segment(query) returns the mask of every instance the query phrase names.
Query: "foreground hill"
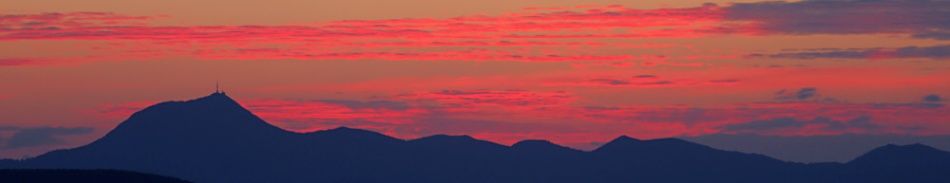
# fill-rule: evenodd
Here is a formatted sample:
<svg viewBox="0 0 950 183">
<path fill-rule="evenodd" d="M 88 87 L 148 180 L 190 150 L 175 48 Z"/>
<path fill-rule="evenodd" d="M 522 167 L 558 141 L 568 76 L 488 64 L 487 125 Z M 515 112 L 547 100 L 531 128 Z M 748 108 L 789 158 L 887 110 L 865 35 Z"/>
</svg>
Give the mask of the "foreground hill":
<svg viewBox="0 0 950 183">
<path fill-rule="evenodd" d="M 4 169 L 0 171 L 0 182 L 46 183 L 81 182 L 112 183 L 187 183 L 189 182 L 175 178 L 126 171 L 110 170 L 77 170 L 55 169 L 24 169 L 20 170 L 12 169 Z"/>
<path fill-rule="evenodd" d="M 260 182 L 357 182 L 456 183 L 605 182 L 691 182 L 773 182 L 950 182 L 950 153 L 921 145 L 880 147 L 848 163 L 805 164 L 786 162 L 760 155 L 720 150 L 678 139 L 640 140 L 624 136 L 617 138 L 593 151 L 579 151 L 540 140 L 522 141 L 510 147 L 465 136 L 438 135 L 412 140 L 397 139 L 371 131 L 341 127 L 336 129 L 306 133 L 289 132 L 268 124 L 221 92 L 190 101 L 160 103 L 137 112 L 102 138 L 88 145 L 72 149 L 54 151 L 28 160 L 0 162 L 0 167 L 19 168 L 119 169 L 173 176 L 201 183 Z"/>
</svg>

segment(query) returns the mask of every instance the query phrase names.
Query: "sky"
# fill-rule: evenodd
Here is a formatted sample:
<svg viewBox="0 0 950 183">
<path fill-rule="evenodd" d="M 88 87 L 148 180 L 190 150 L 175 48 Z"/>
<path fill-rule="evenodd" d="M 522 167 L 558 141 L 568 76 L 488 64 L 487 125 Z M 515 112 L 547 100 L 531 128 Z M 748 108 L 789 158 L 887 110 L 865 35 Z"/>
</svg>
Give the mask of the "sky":
<svg viewBox="0 0 950 183">
<path fill-rule="evenodd" d="M 950 0 L 808 0 L 804 1 L 652 0 L 627 1 L 605 0 L 485 0 L 479 1 L 445 0 L 342 1 L 282 0 L 236 2 L 220 0 L 148 0 L 26 1 L 0 0 L 0 157 L 28 157 L 59 148 L 77 147 L 101 137 L 132 113 L 156 102 L 197 98 L 212 93 L 216 82 L 233 98 L 270 123 L 290 131 L 306 132 L 343 126 L 367 129 L 408 140 L 435 134 L 463 134 L 507 145 L 525 139 L 545 139 L 579 149 L 591 149 L 622 134 L 642 139 L 728 135 L 750 135 L 780 138 L 892 136 L 937 138 L 939 142 L 950 142 L 950 106 L 950 11 Z"/>
</svg>

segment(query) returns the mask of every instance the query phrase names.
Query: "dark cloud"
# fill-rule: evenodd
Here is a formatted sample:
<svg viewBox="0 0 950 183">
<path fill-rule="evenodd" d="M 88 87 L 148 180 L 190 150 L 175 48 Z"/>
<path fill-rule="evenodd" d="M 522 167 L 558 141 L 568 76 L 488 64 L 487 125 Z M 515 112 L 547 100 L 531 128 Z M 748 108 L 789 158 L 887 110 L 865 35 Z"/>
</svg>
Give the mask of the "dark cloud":
<svg viewBox="0 0 950 183">
<path fill-rule="evenodd" d="M 943 38 L 950 30 L 950 1 L 938 0 L 805 0 L 796 2 L 776 1 L 745 3 L 737 3 L 727 8 L 726 18 L 732 20 L 758 22 L 764 31 L 772 33 L 795 34 L 858 34 L 891 33 L 909 34 L 921 38 Z"/>
<path fill-rule="evenodd" d="M 920 58 L 939 59 L 950 58 L 950 45 L 940 45 L 942 46 L 919 47 L 915 46 L 895 48 L 891 48 L 843 49 L 828 48 L 802 51 L 795 51 L 766 54 L 752 54 L 748 57 L 771 58 L 804 59 L 826 59 L 830 58 L 835 59 L 884 59 L 907 58 Z"/>
<path fill-rule="evenodd" d="M 879 126 L 871 122 L 871 118 L 868 116 L 861 116 L 845 121 L 838 121 L 825 117 L 817 117 L 811 120 L 801 120 L 794 118 L 788 117 L 765 120 L 752 121 L 743 123 L 728 125 L 721 128 L 723 130 L 727 132 L 754 133 L 762 133 L 774 130 L 789 129 L 802 128 L 808 125 L 823 125 L 823 130 L 839 131 L 851 129 L 859 129 L 870 130 L 879 128 Z"/>
<path fill-rule="evenodd" d="M 914 38 L 927 39 L 947 40 L 950 40 L 950 31 L 945 31 L 947 32 L 928 32 L 920 33 L 913 35 Z"/>
<path fill-rule="evenodd" d="M 0 128 L 9 131 L 15 131 L 12 136 L 7 139 L 3 148 L 6 149 L 14 149 L 30 147 L 54 145 L 63 143 L 62 136 L 84 135 L 93 132 L 93 128 L 79 127 L 74 127 L 70 128 L 64 127 L 32 127 L 28 128 L 12 127 L 7 127 L 5 128 Z"/>
<path fill-rule="evenodd" d="M 592 83 L 608 85 L 627 85 L 631 84 L 631 82 L 626 80 L 622 80 L 612 79 L 600 78 L 602 79 L 591 79 L 590 82 Z"/>
<path fill-rule="evenodd" d="M 800 100 L 803 100 L 815 97 L 817 94 L 817 89 L 815 88 L 802 88 L 802 89 L 795 93 L 795 97 Z"/>
<path fill-rule="evenodd" d="M 925 96 L 923 98 L 924 103 L 925 102 L 942 102 L 943 99 L 938 95 L 934 94 L 929 95 Z"/>
<path fill-rule="evenodd" d="M 664 85 L 670 85 L 675 83 L 672 81 L 662 80 L 660 81 L 645 82 L 637 83 L 637 85 L 646 86 Z"/>
<path fill-rule="evenodd" d="M 923 99 L 922 103 L 919 105 L 927 108 L 938 108 L 943 107 L 943 98 L 938 95 L 932 94 L 930 95 L 924 96 Z"/>
<path fill-rule="evenodd" d="M 345 106 L 352 109 L 380 109 L 403 110 L 407 109 L 411 106 L 404 102 L 382 100 L 368 101 L 346 100 L 326 99 L 324 100 L 319 100 L 319 102 L 341 105 Z"/>
<path fill-rule="evenodd" d="M 811 87 L 805 87 L 807 88 L 802 88 L 794 92 L 786 90 L 781 90 L 777 92 L 776 91 L 776 96 L 775 98 L 779 100 L 800 100 L 800 101 L 813 99 L 818 97 L 819 96 L 817 88 Z"/>
<path fill-rule="evenodd" d="M 936 108 L 940 108 L 944 106 L 943 102 L 943 98 L 938 95 L 934 94 L 930 94 L 922 97 L 917 101 L 908 102 L 904 103 L 876 103 L 871 106 L 878 108 L 925 108 L 932 109 Z"/>
</svg>

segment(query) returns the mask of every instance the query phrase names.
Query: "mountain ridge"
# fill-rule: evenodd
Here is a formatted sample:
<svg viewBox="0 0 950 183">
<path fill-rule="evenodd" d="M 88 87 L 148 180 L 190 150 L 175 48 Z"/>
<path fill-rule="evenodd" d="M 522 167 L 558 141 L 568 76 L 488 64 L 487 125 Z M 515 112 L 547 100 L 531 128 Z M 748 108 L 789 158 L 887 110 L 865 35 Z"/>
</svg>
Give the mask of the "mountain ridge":
<svg viewBox="0 0 950 183">
<path fill-rule="evenodd" d="M 0 161 L 0 167 L 27 168 L 119 169 L 173 176 L 197 182 L 471 182 L 625 182 L 635 181 L 656 182 L 842 182 L 874 182 L 878 180 L 914 180 L 921 182 L 950 180 L 949 176 L 939 175 L 950 163 L 943 164 L 948 153 L 922 145 L 906 146 L 884 146 L 865 154 L 874 161 L 857 160 L 842 164 L 805 164 L 782 161 L 762 155 L 720 150 L 688 141 L 674 138 L 641 140 L 622 135 L 592 151 L 575 150 L 542 140 L 527 140 L 508 146 L 467 136 L 436 135 L 408 140 L 398 139 L 374 131 L 345 127 L 301 133 L 284 130 L 265 122 L 223 93 L 216 93 L 193 100 L 163 102 L 146 108 L 134 114 L 103 137 L 87 145 L 72 149 L 58 150 L 30 159 L 15 161 Z M 906 154 L 927 156 L 921 158 L 938 157 L 936 163 L 924 164 L 891 160 L 905 158 Z M 893 172 L 885 177 L 876 176 L 891 166 L 900 166 L 910 171 L 924 167 L 940 171 Z M 913 175 L 924 175 L 924 179 L 913 179 Z"/>
</svg>

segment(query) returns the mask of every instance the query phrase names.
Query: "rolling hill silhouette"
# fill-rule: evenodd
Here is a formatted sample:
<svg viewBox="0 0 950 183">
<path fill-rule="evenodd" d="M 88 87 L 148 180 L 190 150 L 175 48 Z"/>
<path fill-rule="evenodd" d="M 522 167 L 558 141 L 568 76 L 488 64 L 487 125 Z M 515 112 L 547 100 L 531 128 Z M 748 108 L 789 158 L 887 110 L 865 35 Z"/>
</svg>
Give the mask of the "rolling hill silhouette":
<svg viewBox="0 0 950 183">
<path fill-rule="evenodd" d="M 0 167 L 23 169 L 119 169 L 170 176 L 201 183 L 248 182 L 359 182 L 452 183 L 601 182 L 732 182 L 950 182 L 950 153 L 921 145 L 896 146 L 892 145 L 880 147 L 848 163 L 827 163 L 807 164 L 786 162 L 760 155 L 720 150 L 678 139 L 639 140 L 625 136 L 619 137 L 593 151 L 581 151 L 561 146 L 542 140 L 528 140 L 507 146 L 463 136 L 438 135 L 412 140 L 402 140 L 371 131 L 343 127 L 307 133 L 290 132 L 271 125 L 254 115 L 224 93 L 215 93 L 209 96 L 188 101 L 159 103 L 137 112 L 102 138 L 82 147 L 54 151 L 31 159 L 0 161 Z"/>
</svg>

